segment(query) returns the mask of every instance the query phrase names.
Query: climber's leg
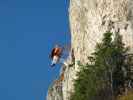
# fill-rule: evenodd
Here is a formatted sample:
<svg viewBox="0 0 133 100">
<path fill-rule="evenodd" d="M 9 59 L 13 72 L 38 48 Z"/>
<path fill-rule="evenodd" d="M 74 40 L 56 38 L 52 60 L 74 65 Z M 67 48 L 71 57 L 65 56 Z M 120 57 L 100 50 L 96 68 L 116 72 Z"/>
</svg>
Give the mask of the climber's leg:
<svg viewBox="0 0 133 100">
<path fill-rule="evenodd" d="M 51 64 L 51 67 L 55 66 L 55 65 L 58 61 L 59 57 L 58 56 L 54 56 Z"/>
<path fill-rule="evenodd" d="M 69 65 L 64 61 L 66 60 L 62 58 L 61 57 L 59 61 L 62 65 L 63 63 L 66 67 L 67 66 Z"/>
</svg>

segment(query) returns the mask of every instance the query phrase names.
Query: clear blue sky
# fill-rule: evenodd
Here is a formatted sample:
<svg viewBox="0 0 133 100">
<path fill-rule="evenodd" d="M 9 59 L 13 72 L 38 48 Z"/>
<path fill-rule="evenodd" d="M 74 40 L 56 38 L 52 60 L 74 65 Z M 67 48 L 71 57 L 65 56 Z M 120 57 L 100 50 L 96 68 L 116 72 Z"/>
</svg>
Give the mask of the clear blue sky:
<svg viewBox="0 0 133 100">
<path fill-rule="evenodd" d="M 0 100 L 45 100 L 46 95 L 48 87 L 57 76 L 58 76 L 59 72 L 60 66 L 56 66 L 56 67 L 51 69 L 49 65 L 50 65 L 49 53 L 53 46 L 58 43 L 62 45 L 65 44 L 70 44 L 70 34 L 69 30 L 68 11 L 68 0 L 0 0 Z"/>
</svg>

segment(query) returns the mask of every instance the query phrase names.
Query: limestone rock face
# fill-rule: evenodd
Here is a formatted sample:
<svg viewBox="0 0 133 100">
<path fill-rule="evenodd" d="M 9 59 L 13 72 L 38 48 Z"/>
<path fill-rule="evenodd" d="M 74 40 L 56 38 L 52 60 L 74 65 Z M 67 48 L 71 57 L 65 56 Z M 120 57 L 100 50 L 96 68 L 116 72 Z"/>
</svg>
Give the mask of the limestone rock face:
<svg viewBox="0 0 133 100">
<path fill-rule="evenodd" d="M 70 56 L 67 60 L 68 66 L 67 65 L 63 71 L 64 75 L 64 79 L 61 83 L 62 97 L 58 99 L 55 99 L 59 94 L 58 90 L 55 89 L 54 91 L 49 91 L 47 98 L 47 100 L 69 100 L 71 93 L 73 90 L 73 81 L 76 77 L 76 72 L 77 72 L 79 68 L 77 64 L 78 61 L 82 61 L 80 62 L 85 63 L 87 62 L 87 58 L 93 51 L 97 42 L 100 42 L 104 33 L 108 31 L 113 32 L 111 33 L 116 34 L 118 31 L 123 37 L 123 41 L 125 45 L 130 47 L 131 48 L 130 52 L 133 52 L 133 0 L 70 0 L 69 13 L 70 24 L 71 36 L 72 40 L 71 41 L 71 47 L 73 50 L 75 58 L 74 62 L 75 62 L 73 66 L 71 67 L 69 66 L 73 61 L 71 55 Z M 53 87 L 57 86 L 53 83 Z M 48 95 L 51 94 L 53 95 Z"/>
<path fill-rule="evenodd" d="M 62 84 L 60 83 L 56 84 L 58 83 L 54 83 L 49 89 L 47 96 L 47 100 L 63 100 L 63 97 L 62 92 L 63 94 L 62 89 Z"/>
</svg>

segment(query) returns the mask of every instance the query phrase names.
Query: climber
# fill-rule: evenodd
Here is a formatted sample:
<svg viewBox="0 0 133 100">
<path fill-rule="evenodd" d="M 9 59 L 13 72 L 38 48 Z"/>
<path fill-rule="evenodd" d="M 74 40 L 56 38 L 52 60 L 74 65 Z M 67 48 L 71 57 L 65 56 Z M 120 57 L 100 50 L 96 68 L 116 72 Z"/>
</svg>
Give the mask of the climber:
<svg viewBox="0 0 133 100">
<path fill-rule="evenodd" d="M 62 48 L 57 45 L 56 44 L 54 48 L 53 48 L 50 56 L 52 60 L 51 67 L 55 66 L 55 65 L 59 60 L 61 56 L 62 52 Z"/>
<path fill-rule="evenodd" d="M 51 67 L 55 66 L 57 63 L 60 63 L 64 65 L 64 66 L 68 66 L 68 64 L 66 62 L 66 57 L 67 57 L 69 53 L 68 46 L 60 47 L 62 46 L 56 45 L 55 46 L 52 50 L 50 56 L 50 57 L 52 60 Z"/>
</svg>

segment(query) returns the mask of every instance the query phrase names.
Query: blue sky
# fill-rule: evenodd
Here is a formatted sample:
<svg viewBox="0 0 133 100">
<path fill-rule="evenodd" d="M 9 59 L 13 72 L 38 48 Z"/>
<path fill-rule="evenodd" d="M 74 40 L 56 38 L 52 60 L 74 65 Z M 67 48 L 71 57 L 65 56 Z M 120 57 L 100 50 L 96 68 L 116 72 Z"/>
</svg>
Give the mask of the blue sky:
<svg viewBox="0 0 133 100">
<path fill-rule="evenodd" d="M 55 44 L 59 44 L 63 45 L 66 44 L 70 44 L 70 34 L 69 30 L 68 11 L 68 0 L 0 0 L 0 100 L 45 100 L 46 95 L 48 87 L 51 84 L 54 79 L 58 77 L 60 66 L 58 65 L 54 68 L 51 69 L 49 65 L 50 65 L 50 61 L 49 56 L 50 51 Z"/>
</svg>

